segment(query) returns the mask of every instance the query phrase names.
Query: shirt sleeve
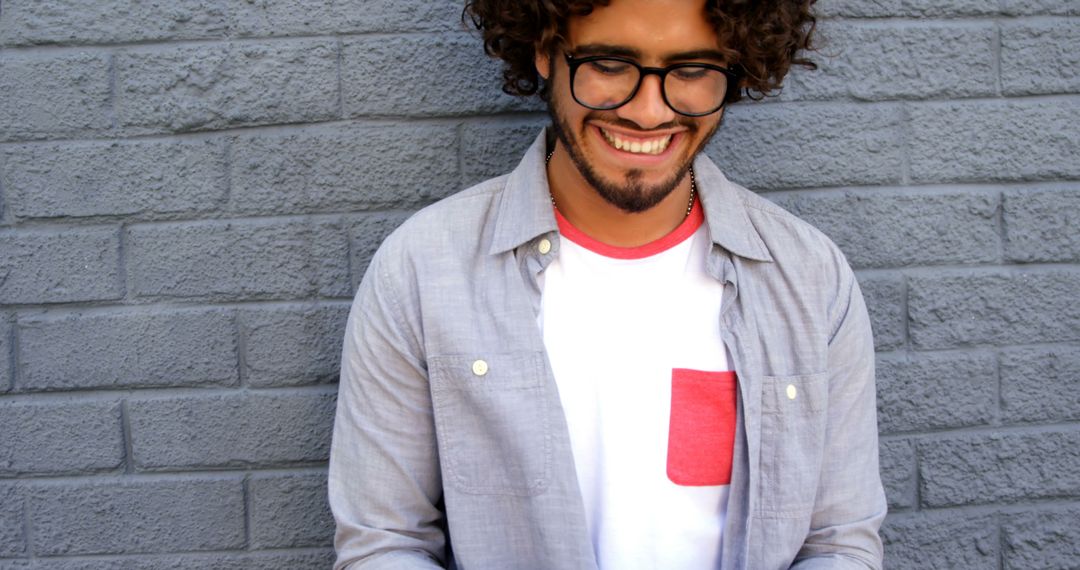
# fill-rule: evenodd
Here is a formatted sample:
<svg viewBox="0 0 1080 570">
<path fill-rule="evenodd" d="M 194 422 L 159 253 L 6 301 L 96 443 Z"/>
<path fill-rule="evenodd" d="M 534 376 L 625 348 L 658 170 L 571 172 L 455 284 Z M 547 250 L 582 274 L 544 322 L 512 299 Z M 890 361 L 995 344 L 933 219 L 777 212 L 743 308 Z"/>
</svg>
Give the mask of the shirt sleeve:
<svg viewBox="0 0 1080 570">
<path fill-rule="evenodd" d="M 839 315 L 828 349 L 829 393 L 824 460 L 810 530 L 792 568 L 803 570 L 832 568 L 882 568 L 883 550 L 878 530 L 886 514 L 887 507 L 879 472 L 874 365 L 874 350 L 869 319 L 861 292 L 851 272 L 847 269 L 848 284 L 845 302 L 838 303 Z"/>
<path fill-rule="evenodd" d="M 339 390 L 329 466 L 328 498 L 336 523 L 335 545 L 337 558 L 334 568 L 438 568 L 445 564 L 444 514 L 441 508 L 442 491 L 428 379 L 417 320 L 404 312 L 400 286 L 395 287 L 385 262 L 385 244 L 370 265 L 352 306 L 344 338 Z M 392 273 L 401 278 L 399 270 Z"/>
</svg>

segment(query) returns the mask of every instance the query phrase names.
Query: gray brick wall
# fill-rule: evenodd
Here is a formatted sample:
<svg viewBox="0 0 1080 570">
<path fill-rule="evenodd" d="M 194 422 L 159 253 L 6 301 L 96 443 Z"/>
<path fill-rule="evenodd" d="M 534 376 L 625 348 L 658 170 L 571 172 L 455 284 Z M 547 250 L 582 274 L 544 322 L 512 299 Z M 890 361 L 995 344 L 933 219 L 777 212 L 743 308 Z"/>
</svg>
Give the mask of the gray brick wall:
<svg viewBox="0 0 1080 570">
<path fill-rule="evenodd" d="M 0 570 L 324 568 L 331 559 L 332 525 L 323 493 L 340 339 L 352 292 L 380 240 L 415 209 L 513 166 L 545 117 L 538 102 L 514 100 L 498 91 L 497 65 L 483 57 L 478 38 L 461 27 L 459 1 L 339 0 L 334 2 L 268 1 L 5 0 L 0 9 Z M 882 467 L 891 513 L 883 529 L 888 568 L 1077 568 L 1080 548 L 1080 205 L 1080 5 L 1073 0 L 821 0 L 823 47 L 820 72 L 794 72 L 780 98 L 734 106 L 708 152 L 730 176 L 812 221 L 840 244 L 862 280 L 877 337 Z"/>
</svg>

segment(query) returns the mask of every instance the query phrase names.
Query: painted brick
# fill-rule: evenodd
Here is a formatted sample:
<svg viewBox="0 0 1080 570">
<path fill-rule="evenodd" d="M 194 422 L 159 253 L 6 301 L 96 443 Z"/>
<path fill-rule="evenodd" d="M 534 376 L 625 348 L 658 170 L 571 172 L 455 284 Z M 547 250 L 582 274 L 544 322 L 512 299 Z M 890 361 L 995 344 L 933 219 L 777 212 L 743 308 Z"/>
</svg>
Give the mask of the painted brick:
<svg viewBox="0 0 1080 570">
<path fill-rule="evenodd" d="M 133 456 L 138 469 L 227 467 L 325 461 L 328 457 L 330 435 L 334 413 L 334 394 L 312 393 L 277 395 L 261 393 L 246 393 L 206 397 L 180 397 L 129 402 L 129 415 L 132 433 Z"/>
<path fill-rule="evenodd" d="M 343 42 L 342 81 L 345 115 L 351 117 L 367 115 L 457 115 L 542 108 L 538 101 L 513 97 L 502 92 L 500 64 L 485 55 L 478 36 L 462 34 L 440 34 L 436 35 L 376 36 L 351 39 Z"/>
<path fill-rule="evenodd" d="M 889 510 L 915 507 L 916 502 L 915 498 L 916 474 L 914 459 L 916 450 L 911 440 L 887 440 L 880 442 L 880 450 L 879 457 L 881 478 L 885 489 Z"/>
<path fill-rule="evenodd" d="M 995 30 L 992 24 L 960 25 L 919 22 L 903 25 L 892 23 L 855 23 L 848 21 L 834 23 L 826 20 L 821 27 L 820 50 L 812 56 L 820 68 L 811 71 L 797 66 L 785 82 L 783 98 L 787 100 L 852 98 L 858 100 L 880 100 L 913 98 L 991 96 L 997 93 L 997 79 L 994 61 Z"/>
<path fill-rule="evenodd" d="M 1000 554 L 996 524 L 992 515 L 972 515 L 954 512 L 908 514 L 887 517 L 880 532 L 885 548 L 885 559 L 890 570 L 951 570 L 959 568 L 997 568 Z"/>
<path fill-rule="evenodd" d="M 0 557 L 11 557 L 26 554 L 26 543 L 23 528 L 24 501 L 21 489 L 13 485 L 0 485 Z"/>
<path fill-rule="evenodd" d="M 1075 0 L 1002 0 L 1002 12 L 1008 15 L 1058 15 L 1062 16 L 1069 15 L 1080 15 L 1080 9 L 1076 5 Z"/>
<path fill-rule="evenodd" d="M 461 143 L 463 178 L 462 187 L 467 187 L 491 178 L 508 173 L 520 162 L 524 154 L 543 128 L 551 122 L 546 116 L 538 116 L 524 120 L 481 121 L 466 123 L 462 128 Z"/>
<path fill-rule="evenodd" d="M 969 435 L 947 439 L 921 441 L 918 446 L 921 500 L 924 507 L 940 507 L 1080 495 L 1080 430 L 1033 433 L 1000 433 Z"/>
<path fill-rule="evenodd" d="M 1073 504 L 1070 508 L 1045 511 L 1032 511 L 1007 515 L 1003 518 L 1002 525 L 1004 553 L 1004 569 L 1026 570 L 1034 568 L 1073 568 L 1080 559 L 1080 529 L 1075 522 L 1080 519 L 1080 508 Z"/>
<path fill-rule="evenodd" d="M 1070 19 L 1030 23 L 1010 23 L 1003 26 L 1001 33 L 1001 80 L 1003 91 L 1010 95 L 1022 95 L 1048 93 L 1080 93 L 1080 20 Z"/>
<path fill-rule="evenodd" d="M 238 33 L 247 36 L 304 35 L 323 35 L 328 33 L 453 31 L 462 29 L 461 16 L 463 3 L 455 0 L 430 0 L 423 2 L 402 2 L 394 0 L 340 0 L 333 2 L 310 2 L 303 0 L 253 0 L 235 4 L 235 25 Z"/>
<path fill-rule="evenodd" d="M 459 188 L 456 127 L 448 125 L 398 124 L 390 126 L 355 125 L 344 128 L 293 131 L 269 136 L 238 137 L 233 143 L 231 172 L 232 189 L 230 209 L 243 212 L 290 213 L 419 206 L 433 201 Z"/>
<path fill-rule="evenodd" d="M 80 135 L 97 133 L 111 129 L 109 73 L 110 61 L 107 55 L 65 51 L 57 55 L 42 55 L 38 53 L 16 54 L 5 53 L 0 60 L 0 140 L 11 140 Z M 5 2 L 5 18 L 7 14 L 7 6 Z"/>
<path fill-rule="evenodd" d="M 1080 188 L 1061 188 L 1063 189 L 1028 191 L 1007 191 L 1004 196 L 1003 209 L 1005 229 L 1005 253 L 1010 260 L 1024 262 L 1080 261 L 1080 234 L 1077 230 L 1080 225 Z"/>
<path fill-rule="evenodd" d="M 39 558 L 32 561 L 0 561 L 0 570 L 224 570 L 324 570 L 334 563 L 334 551 L 328 549 L 307 549 L 297 552 L 263 552 L 193 553 L 158 555 L 98 556 L 83 558 Z"/>
<path fill-rule="evenodd" d="M 44 218 L 76 216 L 188 213 L 207 211 L 217 206 L 224 198 L 227 187 L 224 146 L 220 141 L 198 140 L 161 141 L 125 143 L 34 144 L 10 148 L 6 151 L 0 176 L 4 181 L 9 211 L 17 218 Z"/>
<path fill-rule="evenodd" d="M 156 311 L 148 313 L 86 316 L 75 315 L 67 318 L 19 322 L 21 376 L 17 388 L 21 390 L 55 390 L 99 388 L 212 385 L 233 385 L 238 381 L 235 329 L 232 313 L 219 311 L 177 312 Z"/>
<path fill-rule="evenodd" d="M 999 0 L 830 0 L 822 0 L 816 5 L 816 9 L 822 16 L 855 17 L 912 17 L 916 18 L 950 16 L 980 16 L 996 14 L 999 8 Z"/>
<path fill-rule="evenodd" d="M 222 3 L 209 0 L 180 0 L 163 4 L 136 2 L 129 0 L 98 0 L 91 2 L 76 0 L 9 0 L 4 3 L 4 18 L 0 20 L 0 44 L 87 43 L 108 43 L 173 39 L 192 39 L 224 36 L 228 28 L 228 17 Z"/>
<path fill-rule="evenodd" d="M 340 368 L 340 352 L 349 305 L 342 305 L 247 311 L 240 314 L 246 341 L 246 376 L 248 384 L 255 386 L 299 385 L 337 381 Z"/>
<path fill-rule="evenodd" d="M 846 192 L 840 195 L 814 196 L 795 194 L 781 201 L 784 206 L 825 233 L 837 243 L 854 267 L 895 267 L 1000 261 L 1001 249 L 997 218 L 1000 199 L 996 193 L 900 194 L 885 195 L 872 192 Z"/>
<path fill-rule="evenodd" d="M 902 278 L 882 277 L 869 278 L 860 276 L 858 281 L 868 308 L 876 351 L 894 350 L 903 347 L 906 342 L 906 311 L 905 307 L 906 289 Z"/>
<path fill-rule="evenodd" d="M 1016 271 L 972 274 L 948 274 L 926 277 L 911 277 L 908 282 L 909 333 L 913 346 L 919 349 L 949 348 L 982 344 L 1003 345 L 1017 343 L 1062 342 L 1080 339 L 1080 306 L 1073 302 L 1076 291 L 1080 290 L 1080 273 L 1064 271 L 1030 272 Z"/>
<path fill-rule="evenodd" d="M 754 190 L 845 185 L 897 183 L 901 178 L 903 158 L 898 144 L 901 119 L 899 107 L 887 105 L 757 104 L 745 103 L 733 106 L 725 112 L 725 119 L 706 151 L 731 179 Z"/>
<path fill-rule="evenodd" d="M 253 548 L 291 548 L 295 547 L 332 545 L 335 526 L 327 500 L 327 478 L 325 473 L 311 475 L 257 476 L 251 479 L 249 485 L 251 497 L 251 543 Z"/>
<path fill-rule="evenodd" d="M 1029 180 L 1080 177 L 1080 161 L 1073 160 L 1080 151 L 1080 131 L 1072 127 L 1080 122 L 1080 98 L 1051 100 L 1013 100 L 966 102 L 925 103 L 912 106 L 909 144 L 911 178 L 916 182 Z"/>
<path fill-rule="evenodd" d="M 0 449 L 0 476 L 39 473 L 70 473 L 113 469 L 122 465 L 124 458 L 119 402 L 88 402 L 84 403 L 6 403 L 0 406 L 0 432 L 6 441 Z"/>
<path fill-rule="evenodd" d="M 964 353 L 960 354 L 896 356 L 879 356 L 877 360 L 877 387 L 879 428 L 882 433 L 891 433 L 989 424 L 996 419 L 998 396 L 997 364 L 994 355 L 987 353 Z"/>
<path fill-rule="evenodd" d="M 241 481 L 234 479 L 180 479 L 182 480 L 62 484 L 40 485 L 29 492 L 34 552 L 39 555 L 52 556 L 60 555 L 191 551 L 239 548 L 244 546 L 244 502 Z"/>
<path fill-rule="evenodd" d="M 123 295 L 119 274 L 119 235 L 115 228 L 76 229 L 68 228 L 61 231 L 45 230 L 0 231 L 0 251 L 4 252 L 0 262 L 0 303 L 43 303 L 117 299 Z"/>
<path fill-rule="evenodd" d="M 132 290 L 138 296 L 245 299 L 291 297 L 304 297 L 316 294 L 344 296 L 351 294 L 348 275 L 346 232 L 336 222 L 276 221 L 216 221 L 136 226 L 130 229 L 128 269 Z"/>
<path fill-rule="evenodd" d="M 1009 422 L 1047 422 L 1080 420 L 1080 392 L 1076 389 L 1080 375 L 1080 349 L 1076 346 L 1053 346 L 1049 347 L 1009 349 L 1001 353 L 1002 414 L 1003 420 Z"/>
<path fill-rule="evenodd" d="M 270 43 L 237 42 L 124 51 L 117 58 L 117 110 L 120 123 L 135 132 L 183 131 L 227 128 L 237 126 L 326 120 L 337 117 L 339 108 L 338 93 L 337 48 L 333 40 L 284 40 Z"/>
<path fill-rule="evenodd" d="M 351 247 L 351 264 L 354 290 L 359 284 L 373 256 L 384 239 L 395 229 L 408 218 L 408 214 L 402 213 L 381 213 L 362 216 L 356 219 L 349 225 L 349 232 Z"/>
</svg>

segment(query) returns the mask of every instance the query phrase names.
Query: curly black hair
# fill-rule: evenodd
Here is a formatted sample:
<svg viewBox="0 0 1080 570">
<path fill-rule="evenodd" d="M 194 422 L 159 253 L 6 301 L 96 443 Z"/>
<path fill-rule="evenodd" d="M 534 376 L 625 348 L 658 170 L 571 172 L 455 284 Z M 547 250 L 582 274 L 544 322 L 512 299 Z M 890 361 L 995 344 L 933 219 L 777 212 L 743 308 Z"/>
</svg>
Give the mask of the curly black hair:
<svg viewBox="0 0 1080 570">
<path fill-rule="evenodd" d="M 753 100 L 778 93 L 784 79 L 793 64 L 816 70 L 817 65 L 803 54 L 813 49 L 812 41 L 817 20 L 811 9 L 816 0 L 707 0 L 707 14 L 725 45 L 720 48 L 740 73 L 740 89 L 729 90 L 727 102 L 739 101 L 743 92 Z M 597 6 L 607 6 L 611 0 L 468 0 L 463 13 L 482 34 L 486 54 L 503 60 L 503 90 L 511 95 L 528 96 L 538 93 L 546 99 L 546 90 L 535 68 L 535 50 L 540 49 L 547 53 L 566 39 L 568 19 L 573 16 L 587 15 Z"/>
</svg>

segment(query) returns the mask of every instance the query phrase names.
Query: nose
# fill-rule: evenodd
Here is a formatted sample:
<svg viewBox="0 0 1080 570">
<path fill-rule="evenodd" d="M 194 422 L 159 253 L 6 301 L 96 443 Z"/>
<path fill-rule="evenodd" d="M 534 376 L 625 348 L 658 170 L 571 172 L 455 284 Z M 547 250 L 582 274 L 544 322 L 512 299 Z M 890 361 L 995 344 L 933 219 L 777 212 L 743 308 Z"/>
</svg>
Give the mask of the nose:
<svg viewBox="0 0 1080 570">
<path fill-rule="evenodd" d="M 647 75 L 643 79 L 637 92 L 631 100 L 616 110 L 617 116 L 632 121 L 643 129 L 651 129 L 675 120 L 675 113 L 663 99 L 661 78 L 655 75 Z"/>
</svg>

